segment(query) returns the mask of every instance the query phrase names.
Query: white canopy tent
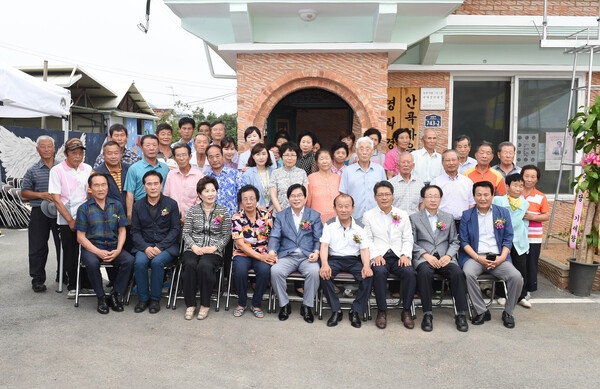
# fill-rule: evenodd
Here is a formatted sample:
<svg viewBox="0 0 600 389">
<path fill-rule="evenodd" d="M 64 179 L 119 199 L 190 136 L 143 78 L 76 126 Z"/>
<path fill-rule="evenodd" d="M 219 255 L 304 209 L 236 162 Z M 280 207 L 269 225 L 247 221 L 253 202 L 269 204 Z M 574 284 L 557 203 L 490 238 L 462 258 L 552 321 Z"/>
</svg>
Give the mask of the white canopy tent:
<svg viewBox="0 0 600 389">
<path fill-rule="evenodd" d="M 47 116 L 61 117 L 63 120 L 63 129 L 65 137 L 65 142 L 68 138 L 68 117 L 70 113 L 71 99 L 71 94 L 69 90 L 37 79 L 17 69 L 1 64 L 0 65 L 0 118 L 31 118 Z"/>
<path fill-rule="evenodd" d="M 71 94 L 69 90 L 42 81 L 14 68 L 0 64 L 0 118 L 31 118 L 47 116 L 62 117 L 62 127 L 64 134 L 64 142 L 68 140 L 68 120 L 71 103 Z M 62 292 L 63 264 L 63 254 L 61 249 L 61 255 L 59 263 L 59 287 L 57 292 Z"/>
</svg>

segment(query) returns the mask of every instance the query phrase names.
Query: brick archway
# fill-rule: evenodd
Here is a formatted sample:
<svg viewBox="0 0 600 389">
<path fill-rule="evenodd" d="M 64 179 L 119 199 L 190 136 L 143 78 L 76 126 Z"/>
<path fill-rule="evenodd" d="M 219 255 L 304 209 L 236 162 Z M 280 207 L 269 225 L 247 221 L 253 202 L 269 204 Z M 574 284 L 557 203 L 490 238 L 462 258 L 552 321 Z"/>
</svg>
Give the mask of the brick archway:
<svg viewBox="0 0 600 389">
<path fill-rule="evenodd" d="M 376 116 L 373 109 L 369 109 L 371 104 L 366 105 L 360 100 L 361 90 L 353 81 L 344 77 L 337 73 L 326 70 L 307 70 L 305 71 L 294 71 L 286 74 L 271 82 L 268 86 L 263 89 L 253 105 L 250 112 L 253 118 L 251 124 L 259 128 L 264 128 L 269 115 L 279 101 L 291 93 L 302 89 L 313 88 L 320 88 L 336 94 L 350 105 L 359 121 L 361 130 L 365 130 L 377 122 Z"/>
</svg>

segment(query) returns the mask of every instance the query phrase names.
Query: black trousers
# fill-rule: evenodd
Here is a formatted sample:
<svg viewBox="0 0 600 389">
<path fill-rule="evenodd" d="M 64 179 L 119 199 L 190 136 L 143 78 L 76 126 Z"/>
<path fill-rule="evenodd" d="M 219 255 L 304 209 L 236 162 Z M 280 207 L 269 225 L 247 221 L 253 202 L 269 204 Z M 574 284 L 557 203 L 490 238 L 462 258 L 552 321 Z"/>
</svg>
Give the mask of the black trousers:
<svg viewBox="0 0 600 389">
<path fill-rule="evenodd" d="M 223 262 L 223 258 L 215 254 L 207 254 L 200 256 L 191 251 L 186 251 L 182 254 L 183 270 L 183 276 L 184 298 L 187 307 L 196 306 L 196 290 L 199 283 L 200 289 L 200 294 L 201 306 L 210 307 L 210 300 L 214 286 L 216 282 L 216 272 Z"/>
<path fill-rule="evenodd" d="M 467 304 L 466 293 L 467 293 L 465 276 L 461 268 L 456 264 L 452 262 L 444 267 L 437 269 L 433 267 L 426 261 L 417 266 L 417 283 L 423 312 L 432 312 L 432 305 L 433 275 L 437 274 L 450 280 L 451 291 L 455 301 L 457 313 L 464 313 L 467 309 Z"/>
<path fill-rule="evenodd" d="M 68 225 L 59 225 L 63 254 L 63 266 L 68 278 L 67 287 L 68 290 L 76 290 L 77 270 L 79 247 L 77 240 L 76 232 L 71 230 Z"/>
<path fill-rule="evenodd" d="M 32 279 L 32 283 L 44 283 L 46 280 L 46 273 L 45 268 L 49 252 L 48 240 L 51 232 L 52 232 L 56 252 L 57 264 L 57 275 L 58 271 L 60 258 L 60 240 L 59 229 L 55 218 L 49 218 L 43 214 L 40 207 L 32 207 L 30 220 L 28 228 L 29 273 Z"/>
</svg>

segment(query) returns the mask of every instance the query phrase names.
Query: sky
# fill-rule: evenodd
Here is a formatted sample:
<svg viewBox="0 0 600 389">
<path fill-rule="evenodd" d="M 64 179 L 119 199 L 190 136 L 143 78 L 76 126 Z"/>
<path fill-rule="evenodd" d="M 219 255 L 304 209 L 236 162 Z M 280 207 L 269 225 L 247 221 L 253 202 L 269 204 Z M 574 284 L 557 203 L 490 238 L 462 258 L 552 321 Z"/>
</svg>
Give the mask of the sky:
<svg viewBox="0 0 600 389">
<path fill-rule="evenodd" d="M 148 33 L 144 34 L 138 27 L 140 23 L 145 24 L 146 0 L 17 0 L 0 0 L 0 62 L 17 67 L 43 66 L 43 60 L 49 60 L 49 66 L 77 65 L 103 84 L 110 85 L 111 81 L 133 82 L 147 101 L 157 108 L 172 108 L 175 101 L 179 100 L 194 107 L 203 107 L 206 114 L 212 111 L 218 114 L 236 112 L 236 81 L 213 78 L 210 74 L 204 51 L 202 40 L 183 29 L 179 18 L 160 0 L 152 0 Z M 234 75 L 233 71 L 213 52 L 212 58 L 216 73 Z"/>
</svg>

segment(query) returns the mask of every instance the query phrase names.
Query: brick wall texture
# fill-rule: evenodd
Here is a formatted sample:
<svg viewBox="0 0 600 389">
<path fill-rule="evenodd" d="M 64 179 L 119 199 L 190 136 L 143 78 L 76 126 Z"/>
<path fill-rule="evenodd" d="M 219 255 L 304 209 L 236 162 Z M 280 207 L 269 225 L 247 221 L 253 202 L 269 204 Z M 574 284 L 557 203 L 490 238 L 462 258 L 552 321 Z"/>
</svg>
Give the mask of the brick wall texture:
<svg viewBox="0 0 600 389">
<path fill-rule="evenodd" d="M 252 124 L 263 130 L 270 112 L 282 98 L 295 91 L 307 88 L 321 88 L 336 94 L 346 101 L 352 108 L 359 122 L 360 130 L 356 128 L 357 136 L 371 126 L 384 131 L 386 120 L 386 107 L 388 80 L 387 64 L 387 55 L 379 53 L 361 53 L 333 54 L 240 54 L 237 59 L 238 81 L 238 123 L 239 139 L 243 139 L 243 131 Z M 243 140 L 240 144 L 240 149 L 246 149 Z"/>
<path fill-rule="evenodd" d="M 526 15 L 539 16 L 543 15 L 544 0 L 465 0 L 461 6 L 453 13 L 457 15 Z M 548 16 L 598 16 L 598 1 L 568 0 L 548 0 Z"/>
</svg>

